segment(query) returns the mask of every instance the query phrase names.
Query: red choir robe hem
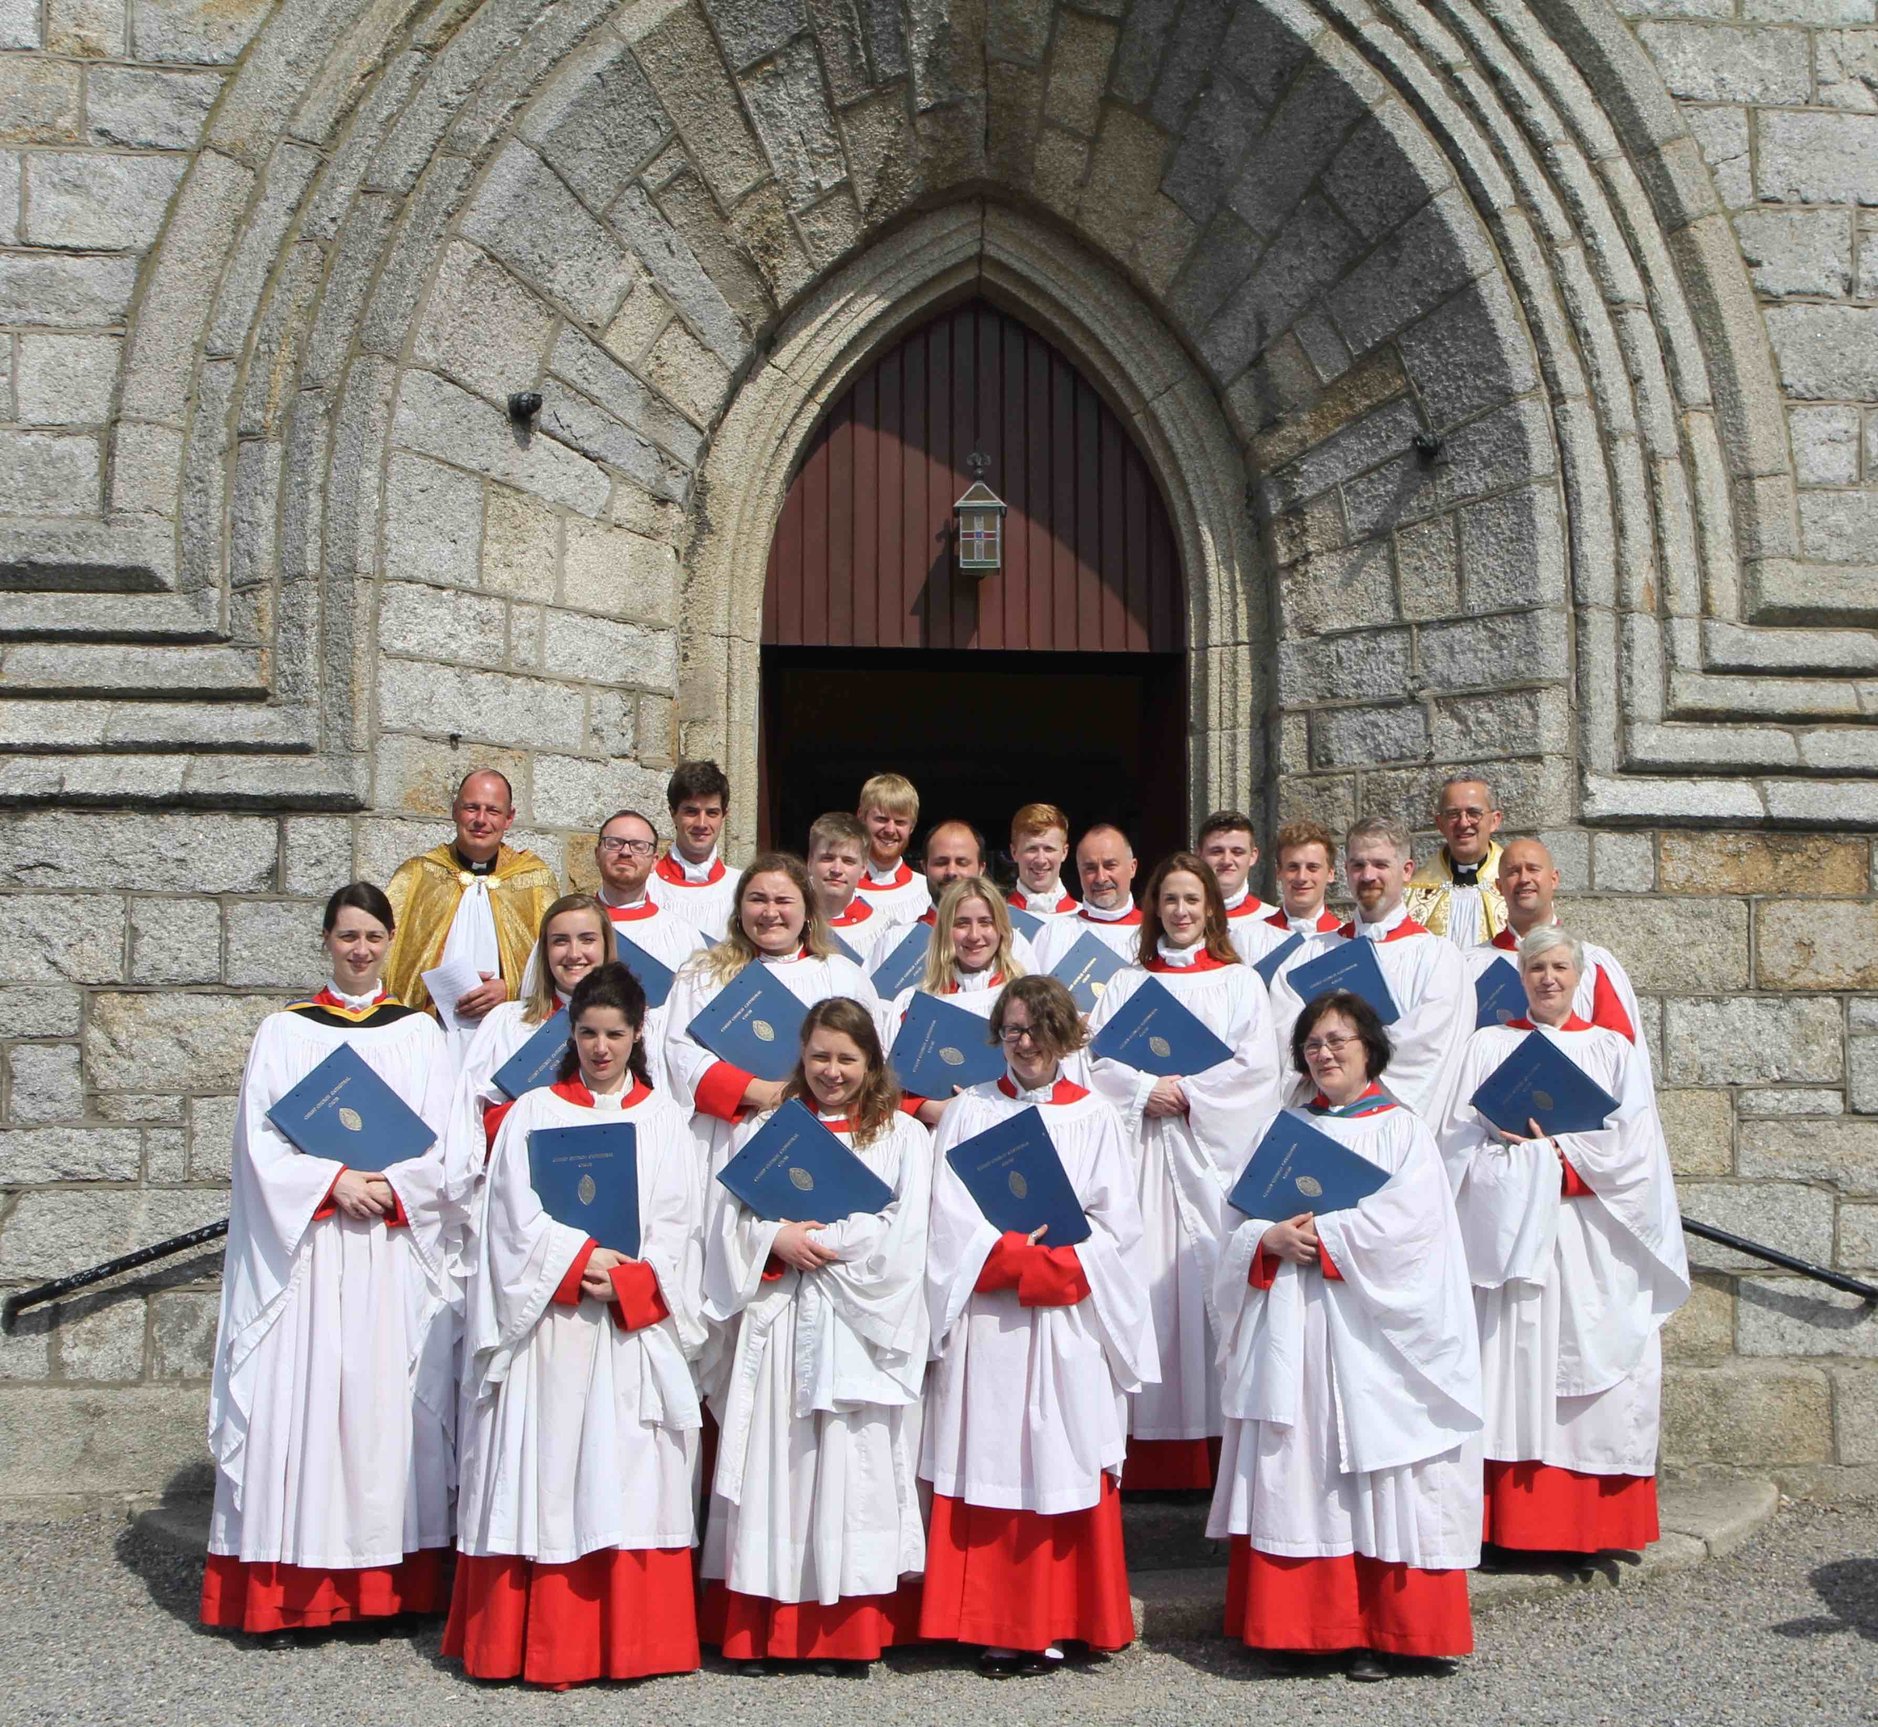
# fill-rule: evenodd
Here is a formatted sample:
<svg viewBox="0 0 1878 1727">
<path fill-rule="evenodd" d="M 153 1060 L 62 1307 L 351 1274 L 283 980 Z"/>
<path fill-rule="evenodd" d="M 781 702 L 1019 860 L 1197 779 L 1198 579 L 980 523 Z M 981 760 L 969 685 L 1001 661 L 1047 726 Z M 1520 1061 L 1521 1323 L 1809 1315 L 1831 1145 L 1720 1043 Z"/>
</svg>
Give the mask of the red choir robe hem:
<svg viewBox="0 0 1878 1727">
<path fill-rule="evenodd" d="M 1068 1638 L 1098 1650 L 1118 1650 L 1132 1642 L 1134 1630 L 1125 1559 L 1119 1494 L 1113 1478 L 1103 1475 L 1099 1502 L 1086 1510 L 1057 1515 L 979 1506 L 943 1494 L 933 1494 L 919 1631 L 923 1638 L 1036 1652 Z"/>
<path fill-rule="evenodd" d="M 719 1648 L 731 1660 L 874 1661 L 884 1649 L 919 1642 L 921 1587 L 919 1578 L 907 1578 L 893 1594 L 845 1598 L 827 1606 L 817 1602 L 785 1603 L 730 1590 L 720 1579 L 707 1584 L 699 1614 L 699 1641 Z"/>
<path fill-rule="evenodd" d="M 1525 1551 L 1587 1553 L 1606 1551 L 1639 1551 L 1660 1537 L 1657 1494 L 1654 1476 L 1588 1474 L 1534 1461 L 1488 1461 L 1485 1465 L 1483 1540 L 1497 1546 Z"/>
<path fill-rule="evenodd" d="M 1122 1492 L 1169 1491 L 1213 1488 L 1221 1447 L 1220 1437 L 1151 1440 L 1130 1437 L 1121 1483 Z"/>
<path fill-rule="evenodd" d="M 445 1549 L 422 1549 L 392 1567 L 321 1568 L 274 1562 L 246 1562 L 233 1555 L 208 1554 L 198 1614 L 203 1625 L 258 1634 L 284 1630 L 316 1629 L 338 1624 L 410 1613 L 442 1612 L 450 1600 L 444 1565 Z"/>
<path fill-rule="evenodd" d="M 1225 1613 L 1225 1632 L 1253 1648 L 1323 1653 L 1359 1648 L 1406 1656 L 1451 1657 L 1472 1653 L 1473 1639 L 1466 1570 L 1428 1570 L 1352 1554 L 1327 1557 L 1282 1557 L 1260 1552 L 1245 1535 L 1231 1538 Z"/>
<path fill-rule="evenodd" d="M 557 1688 L 600 1679 L 631 1679 L 696 1670 L 700 1663 L 691 1549 L 632 1549 L 606 1548 L 567 1563 L 545 1564 L 517 1556 L 460 1556 L 441 1653 L 462 1662 L 466 1675 L 480 1679 L 514 1679 Z"/>
</svg>

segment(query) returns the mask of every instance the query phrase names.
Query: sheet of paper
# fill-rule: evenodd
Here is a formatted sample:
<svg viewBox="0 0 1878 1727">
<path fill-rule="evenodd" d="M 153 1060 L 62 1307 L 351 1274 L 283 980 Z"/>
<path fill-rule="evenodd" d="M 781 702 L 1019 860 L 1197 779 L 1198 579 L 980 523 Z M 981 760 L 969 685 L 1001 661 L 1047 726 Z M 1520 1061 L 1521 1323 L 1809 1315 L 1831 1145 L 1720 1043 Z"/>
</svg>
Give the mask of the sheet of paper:
<svg viewBox="0 0 1878 1727">
<path fill-rule="evenodd" d="M 455 1014 L 455 1003 L 463 996 L 480 986 L 483 980 L 480 973 L 474 966 L 463 960 L 446 960 L 437 966 L 420 974 L 444 1025 L 454 1031 L 460 1023 Z"/>
</svg>

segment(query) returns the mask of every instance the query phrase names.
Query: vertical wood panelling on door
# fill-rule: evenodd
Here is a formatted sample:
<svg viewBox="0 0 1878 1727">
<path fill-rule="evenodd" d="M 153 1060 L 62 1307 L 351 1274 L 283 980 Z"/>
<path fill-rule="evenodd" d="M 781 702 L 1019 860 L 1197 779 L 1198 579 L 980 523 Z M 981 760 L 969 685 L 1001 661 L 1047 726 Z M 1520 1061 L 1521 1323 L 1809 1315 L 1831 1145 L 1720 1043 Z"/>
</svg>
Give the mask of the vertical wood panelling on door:
<svg viewBox="0 0 1878 1727">
<path fill-rule="evenodd" d="M 835 402 L 806 450 L 772 539 L 763 625 L 766 645 L 1170 653 L 1184 647 L 1184 606 L 1174 540 L 1160 492 L 1126 427 L 1064 354 L 1026 325 L 984 301 L 973 301 L 942 314 L 883 353 Z M 1007 503 L 1004 569 L 982 580 L 955 570 L 951 506 L 973 477 L 966 460 L 975 448 L 991 459 L 983 478 Z"/>
</svg>

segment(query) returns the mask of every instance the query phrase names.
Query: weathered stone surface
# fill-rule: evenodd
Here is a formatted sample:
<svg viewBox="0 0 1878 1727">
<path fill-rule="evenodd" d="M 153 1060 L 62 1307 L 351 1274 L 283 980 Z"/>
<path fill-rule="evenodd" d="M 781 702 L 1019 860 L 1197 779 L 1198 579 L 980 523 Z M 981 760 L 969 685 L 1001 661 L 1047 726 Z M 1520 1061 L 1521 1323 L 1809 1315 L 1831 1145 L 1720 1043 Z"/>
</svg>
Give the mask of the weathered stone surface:
<svg viewBox="0 0 1878 1727">
<path fill-rule="evenodd" d="M 670 691 L 676 677 L 676 642 L 671 632 L 650 630 L 631 624 L 555 610 L 546 619 L 546 664 L 552 675 L 612 685 L 630 684 Z"/>
<path fill-rule="evenodd" d="M 1770 110 L 1757 114 L 1758 154 L 1757 189 L 1761 198 L 1780 204 L 1878 203 L 1878 116 Z"/>
<path fill-rule="evenodd" d="M 1834 1263 L 1841 1269 L 1862 1273 L 1878 1270 L 1878 1202 L 1841 1201 L 1838 1216 L 1838 1231 Z"/>
<path fill-rule="evenodd" d="M 378 684 L 381 723 L 388 728 L 435 734 L 456 733 L 473 742 L 499 744 L 524 737 L 540 748 L 577 747 L 582 734 L 582 700 L 579 691 L 534 678 L 475 671 L 425 662 L 385 659 L 380 666 Z"/>
<path fill-rule="evenodd" d="M 131 901 L 131 981 L 143 984 L 191 984 L 216 982 L 221 974 L 221 933 L 219 911 L 214 901 L 176 897 L 140 897 Z"/>
<path fill-rule="evenodd" d="M 0 1381 L 44 1381 L 51 1373 L 51 1334 L 52 1314 L 49 1308 L 40 1308 L 20 1314 L 13 1325 L 0 1332 Z"/>
<path fill-rule="evenodd" d="M 196 1181 L 228 1180 L 230 1172 L 233 1142 L 238 1111 L 236 1099 L 232 1096 L 191 1098 L 188 1108 L 188 1164 L 190 1179 Z"/>
<path fill-rule="evenodd" d="M 1823 836 L 1768 833 L 1681 831 L 1671 829 L 1662 835 L 1660 890 L 1673 893 L 1722 894 L 1768 894 L 1783 897 L 1860 894 L 1869 887 L 1869 847 L 1860 841 Z"/>
<path fill-rule="evenodd" d="M 277 829 L 272 819 L 207 812 L 129 815 L 35 811 L 0 811 L 0 885 L 58 889 L 125 888 L 154 891 L 183 889 L 194 893 L 249 892 L 270 887 L 276 859 Z"/>
<path fill-rule="evenodd" d="M 1673 95 L 1693 100 L 1763 104 L 1791 104 L 1807 102 L 1811 88 L 1809 44 L 1805 32 L 1796 29 L 1736 28 L 1711 23 L 1647 22 L 1638 27 L 1639 36 L 1655 58 Z"/>
<path fill-rule="evenodd" d="M 204 5 L 201 0 L 138 0 L 131 43 L 138 59 L 204 64 L 233 63 L 270 10 L 272 0 L 218 0 L 212 5 Z"/>
<path fill-rule="evenodd" d="M 1675 901 L 1588 896 L 1571 900 L 1560 913 L 1575 933 L 1620 955 L 1636 989 L 1645 994 L 1737 991 L 1750 987 L 1747 907 L 1743 902 L 1727 900 L 1682 905 Z"/>
<path fill-rule="evenodd" d="M 1848 485 L 1858 477 L 1861 421 L 1858 409 L 1841 406 L 1793 408 L 1787 415 L 1797 482 L 1802 485 Z"/>
<path fill-rule="evenodd" d="M 83 1083 L 78 1049 L 71 1045 L 26 1045 L 13 1048 L 7 1056 L 8 1088 L 7 1116 L 10 1121 L 23 1124 L 70 1120 L 84 1114 Z"/>
<path fill-rule="evenodd" d="M 1853 1111 L 1863 1114 L 1878 1114 L 1878 1038 L 1856 1036 L 1849 1041 L 1847 1054 L 1848 1068 L 1847 1105 Z"/>
<path fill-rule="evenodd" d="M 0 317 L 9 323 L 61 328 L 107 325 L 121 321 L 131 299 L 137 275 L 135 257 L 13 254 L 0 258 Z"/>
<path fill-rule="evenodd" d="M 1878 1121 L 1849 1117 L 1793 1121 L 1744 1121 L 1738 1130 L 1737 1167 L 1743 1176 L 1833 1183 L 1846 1193 L 1878 1194 Z"/>
<path fill-rule="evenodd" d="M 1779 1462 L 1801 1463 L 1829 1461 L 1832 1447 L 1831 1387 L 1826 1375 L 1816 1368 L 1782 1363 L 1731 1362 L 1712 1367 L 1670 1366 L 1664 1372 L 1662 1457 L 1671 1467 L 1707 1463 L 1746 1465 Z"/>
<path fill-rule="evenodd" d="M 56 61 L 12 58 L 0 62 L 0 141 L 36 144 L 77 142 L 80 124 L 81 86 L 78 67 Z"/>
<path fill-rule="evenodd" d="M 1844 1093 L 1831 1085 L 1806 1087 L 1777 1087 L 1744 1089 L 1737 1094 L 1737 1108 L 1743 1117 L 1803 1117 L 1836 1116 L 1844 1113 Z"/>
<path fill-rule="evenodd" d="M 1796 295 L 1843 296 L 1851 287 L 1853 267 L 1852 218 L 1850 211 L 1755 210 L 1737 214 L 1734 225 L 1757 289 L 1769 298 Z"/>
<path fill-rule="evenodd" d="M 1833 1248 L 1835 1207 L 1834 1195 L 1822 1188 L 1796 1183 L 1759 1181 L 1721 1182 L 1681 1180 L 1676 1187 L 1681 1210 L 1691 1218 L 1819 1263 L 1830 1263 Z M 1685 1241 L 1693 1268 L 1737 1272 L 1765 1269 L 1763 1262 L 1690 1234 Z"/>
<path fill-rule="evenodd" d="M 488 492 L 481 566 L 482 585 L 493 591 L 533 599 L 555 598 L 561 518 L 536 500 L 506 487 L 491 487 Z"/>
<path fill-rule="evenodd" d="M 124 975 L 124 901 L 116 896 L 60 893 L 0 894 L 0 912 L 11 937 L 0 957 L 0 981 L 25 983 L 74 982 L 91 984 L 120 981 Z"/>
<path fill-rule="evenodd" d="M 145 1300 L 140 1296 L 111 1291 L 107 1295 L 60 1304 L 55 1320 L 55 1339 L 62 1379 L 68 1382 L 122 1383 L 142 1378 L 145 1352 Z"/>
<path fill-rule="evenodd" d="M 449 589 L 389 581 L 382 588 L 379 611 L 380 638 L 400 654 L 415 658 L 498 667 L 503 663 L 506 632 L 506 606 L 500 599 L 475 597 Z"/>
<path fill-rule="evenodd" d="M 99 445 L 95 437 L 34 432 L 0 433 L 0 511 L 24 515 L 78 515 L 95 511 L 99 504 L 101 465 Z"/>
<path fill-rule="evenodd" d="M 226 1194 L 208 1190 L 96 1190 L 51 1189 L 21 1193 L 0 1229 L 0 1277 L 12 1280 L 36 1280 L 61 1276 L 95 1262 L 212 1222 L 226 1212 Z"/>
<path fill-rule="evenodd" d="M 1763 315 L 1776 353 L 1782 385 L 1791 399 L 1872 400 L 1878 397 L 1878 308 L 1792 304 L 1772 307 Z M 1878 203 L 1878 149 L 1870 157 L 1874 181 L 1866 197 Z M 1878 115 L 1869 124 L 1878 129 Z M 1874 131 L 1873 142 L 1878 146 L 1878 131 Z"/>
<path fill-rule="evenodd" d="M 543 365 L 547 341 L 555 322 L 553 313 L 506 270 L 474 247 L 453 244 L 446 251 L 415 336 L 414 359 L 445 373 L 493 401 L 504 402 L 511 391 L 534 384 Z"/>
<path fill-rule="evenodd" d="M 15 382 L 19 419 L 28 425 L 49 426 L 95 425 L 106 420 L 117 378 L 122 343 L 118 337 L 41 333 L 21 335 Z"/>
<path fill-rule="evenodd" d="M 1693 1278 L 1689 1300 L 1666 1323 L 1661 1337 L 1664 1360 L 1675 1363 L 1708 1364 L 1723 1360 L 1734 1352 L 1734 1297 L 1732 1281 L 1721 1275 L 1697 1275 Z"/>
<path fill-rule="evenodd" d="M 232 1091 L 238 1081 L 250 1039 L 261 1018 L 280 1004 L 281 997 L 203 993 L 128 994 L 101 992 L 93 996 L 83 1044 L 90 1083 L 101 1090 L 199 1092 Z"/>
<path fill-rule="evenodd" d="M 320 913 L 318 905 L 304 901 L 236 901 L 226 906 L 224 981 L 233 986 L 305 990 L 318 986 L 328 966 L 319 943 Z"/>
<path fill-rule="evenodd" d="M 98 143 L 150 149 L 189 149 L 198 142 L 209 111 L 223 84 L 221 75 L 115 66 L 94 68 L 87 76 L 86 118 L 91 138 Z"/>
<path fill-rule="evenodd" d="M 55 1387 L 0 1391 L 0 1454 L 9 1458 L 8 1491 L 22 1495 L 118 1494 L 157 1490 L 185 1470 L 199 1468 L 206 1453 L 201 1389 L 195 1386 L 96 1389 Z"/>
<path fill-rule="evenodd" d="M 1878 1309 L 1859 1297 L 1795 1275 L 1772 1274 L 1739 1280 L 1737 1304 L 1737 1346 L 1745 1356 L 1830 1356 L 1878 1357 Z"/>
<path fill-rule="evenodd" d="M 1878 903 L 1845 901 L 1816 901 L 1798 905 L 1770 899 L 1755 906 L 1757 973 L 1763 987 L 1789 989 L 1878 988 Z"/>
<path fill-rule="evenodd" d="M 599 469 L 559 441 L 537 433 L 518 437 L 504 412 L 433 374 L 406 373 L 395 425 L 397 440 L 414 451 L 463 465 L 550 502 L 596 517 L 604 508 L 610 486 Z"/>
<path fill-rule="evenodd" d="M 1837 1460 L 1842 1466 L 1878 1465 L 1878 1369 L 1866 1364 L 1836 1364 L 1829 1370 L 1833 1388 Z"/>
<path fill-rule="evenodd" d="M 0 988 L 0 1037 L 18 1038 L 23 1037 L 42 1038 L 75 1036 L 79 1033 L 81 1010 L 81 991 L 75 986 Z"/>
<path fill-rule="evenodd" d="M 1829 998 L 1776 999 L 1737 997 L 1721 1000 L 1670 1000 L 1666 1006 L 1666 1060 L 1664 1078 L 1668 1084 L 1708 1084 L 1779 1081 L 1830 1082 L 1843 1077 L 1843 1014 L 1838 1002 Z"/>
<path fill-rule="evenodd" d="M 155 1295 L 150 1302 L 151 1378 L 160 1380 L 208 1378 L 212 1367 L 217 1323 L 217 1296 L 211 1292 L 182 1291 Z"/>
<path fill-rule="evenodd" d="M 143 1131 L 129 1126 L 108 1127 L 95 1124 L 27 1127 L 0 1131 L 0 1181 L 8 1185 L 28 1186 L 37 1183 L 73 1181 L 131 1181 L 139 1177 Z M 12 1052 L 14 1058 L 39 1051 L 19 1047 Z"/>
<path fill-rule="evenodd" d="M 30 243 L 50 246 L 108 248 L 142 248 L 155 237 L 184 164 L 175 156 L 36 152 L 27 163 L 28 209 L 22 236 Z"/>
</svg>

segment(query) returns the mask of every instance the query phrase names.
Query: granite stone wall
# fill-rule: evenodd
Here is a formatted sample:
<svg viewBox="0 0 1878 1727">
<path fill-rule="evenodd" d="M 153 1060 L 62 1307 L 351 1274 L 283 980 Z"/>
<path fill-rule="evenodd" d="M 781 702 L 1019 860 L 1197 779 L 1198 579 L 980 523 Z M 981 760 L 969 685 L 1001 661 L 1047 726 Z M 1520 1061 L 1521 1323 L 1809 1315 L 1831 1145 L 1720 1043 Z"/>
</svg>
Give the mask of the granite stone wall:
<svg viewBox="0 0 1878 1727">
<path fill-rule="evenodd" d="M 756 647 L 769 524 L 819 407 L 905 322 L 968 291 L 996 295 L 1071 351 L 1130 419 L 1168 494 L 1189 582 L 1194 807 L 1251 799 L 1268 815 L 1424 814 L 1444 770 L 1486 764 L 1516 827 L 1543 831 L 1566 873 L 1570 919 L 1625 957 L 1644 996 L 1687 1210 L 1847 1269 L 1878 1270 L 1878 778 L 1878 7 L 1861 0 L 218 0 L 0 0 L 0 902 L 0 1287 L 19 1287 L 220 1214 L 244 1039 L 260 1014 L 314 980 L 318 900 L 436 840 L 451 783 L 472 763 L 511 773 L 525 842 L 576 876 L 594 819 L 621 801 L 652 807 L 678 753 L 716 753 L 753 784 Z M 214 1258 L 38 1315 L 0 1343 L 0 1495 L 112 1496 L 198 1479 Z M 1674 1461 L 1753 1464 L 1826 1485 L 1878 1466 L 1878 1319 L 1822 1289 L 1699 1249 L 1701 1288 L 1671 1329 L 1667 1453 Z M 544 395 L 539 425 L 518 431 L 504 404 L 515 389 Z"/>
</svg>

